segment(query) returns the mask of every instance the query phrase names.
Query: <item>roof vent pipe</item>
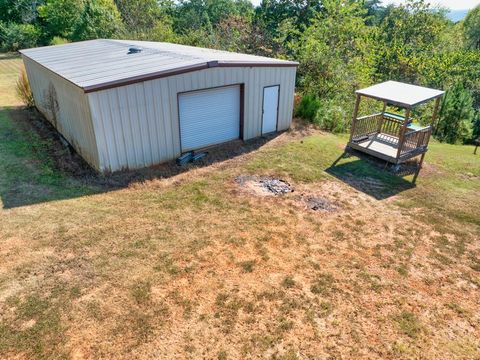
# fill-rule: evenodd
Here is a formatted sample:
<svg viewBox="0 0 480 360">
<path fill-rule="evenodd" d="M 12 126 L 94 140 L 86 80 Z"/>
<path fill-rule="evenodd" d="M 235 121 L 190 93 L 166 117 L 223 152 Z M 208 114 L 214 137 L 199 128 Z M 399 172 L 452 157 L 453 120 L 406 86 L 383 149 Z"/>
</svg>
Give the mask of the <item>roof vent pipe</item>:
<svg viewBox="0 0 480 360">
<path fill-rule="evenodd" d="M 130 47 L 128 53 L 126 54 L 131 54 L 140 53 L 142 50 L 142 48 L 138 47 Z"/>
</svg>

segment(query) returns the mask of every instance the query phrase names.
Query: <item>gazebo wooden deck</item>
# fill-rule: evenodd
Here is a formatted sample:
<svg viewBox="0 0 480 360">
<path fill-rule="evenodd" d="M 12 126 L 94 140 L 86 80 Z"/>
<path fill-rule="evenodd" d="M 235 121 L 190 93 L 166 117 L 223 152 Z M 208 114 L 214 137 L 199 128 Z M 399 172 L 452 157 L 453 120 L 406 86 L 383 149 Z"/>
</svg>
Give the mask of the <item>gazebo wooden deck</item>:
<svg viewBox="0 0 480 360">
<path fill-rule="evenodd" d="M 428 150 L 428 145 L 438 113 L 440 100 L 444 93 L 443 91 L 392 81 L 389 81 L 356 91 L 357 98 L 353 117 L 350 137 L 347 147 L 360 151 L 397 165 L 417 156 L 421 156 L 417 173 L 421 168 L 425 155 Z M 435 100 L 434 111 L 430 125 L 424 126 L 415 125 L 411 116 L 411 110 L 416 106 L 423 104 Z M 371 98 L 383 102 L 383 108 L 382 112 L 361 117 L 357 117 L 362 97 Z M 404 115 L 386 112 L 387 105 L 395 106 L 406 110 Z"/>
</svg>

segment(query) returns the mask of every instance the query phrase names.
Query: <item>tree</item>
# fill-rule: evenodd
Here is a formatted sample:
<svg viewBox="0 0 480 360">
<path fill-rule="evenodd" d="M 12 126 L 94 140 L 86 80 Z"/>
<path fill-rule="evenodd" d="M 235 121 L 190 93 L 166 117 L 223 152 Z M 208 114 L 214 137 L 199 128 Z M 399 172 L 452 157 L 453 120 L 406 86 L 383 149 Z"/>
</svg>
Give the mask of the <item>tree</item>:
<svg viewBox="0 0 480 360">
<path fill-rule="evenodd" d="M 129 32 L 138 33 L 144 32 L 154 27 L 156 23 L 162 16 L 162 10 L 156 0 L 115 0 L 115 3 L 121 15 L 127 31 Z"/>
<path fill-rule="evenodd" d="M 7 24 L 0 22 L 0 49 L 7 51 L 17 51 L 21 49 L 30 48 L 36 46 L 41 32 L 39 28 L 34 25 L 30 24 L 23 24 L 11 23 Z"/>
<path fill-rule="evenodd" d="M 376 61 L 377 77 L 381 79 L 392 79 L 419 84 L 418 73 L 418 68 L 435 53 L 435 49 L 439 44 L 442 33 L 449 23 L 442 11 L 433 9 L 423 0 L 407 0 L 405 4 L 397 7 L 391 7 L 380 26 Z"/>
<path fill-rule="evenodd" d="M 198 30 L 202 29 L 207 30 L 211 35 L 214 28 L 223 20 L 231 16 L 241 16 L 247 18 L 253 17 L 253 5 L 247 0 L 181 0 L 177 7 L 174 19 L 174 27 L 177 32 L 182 33 L 186 33 L 191 30 Z"/>
<path fill-rule="evenodd" d="M 38 7 L 38 14 L 45 24 L 45 29 L 50 37 L 59 36 L 66 38 L 70 38 L 83 10 L 84 4 L 83 0 L 47 0 L 46 3 Z"/>
<path fill-rule="evenodd" d="M 272 55 L 271 44 L 271 40 L 265 32 L 265 29 L 260 27 L 250 18 L 237 15 L 232 15 L 222 20 L 216 27 L 214 31 L 214 40 L 213 47 L 223 50 L 259 55 L 265 56 Z"/>
<path fill-rule="evenodd" d="M 262 21 L 266 28 L 270 33 L 273 38 L 278 37 L 279 25 L 286 20 L 290 20 L 298 30 L 303 31 L 308 28 L 317 14 L 323 10 L 323 1 L 315 0 L 262 0 L 259 7 L 256 10 L 256 18 Z"/>
<path fill-rule="evenodd" d="M 37 7 L 43 3 L 43 0 L 0 0 L 0 21 L 8 23 L 12 23 L 10 22 L 21 24 L 34 23 L 37 18 Z"/>
<path fill-rule="evenodd" d="M 366 11 L 359 3 L 345 0 L 327 0 L 323 2 L 326 9 L 317 15 L 311 26 L 305 31 L 300 39 L 297 55 L 300 62 L 299 73 L 301 83 L 307 92 L 322 98 L 332 98 L 349 99 L 354 90 L 369 83 L 372 71 L 373 59 L 373 45 L 371 41 L 375 30 L 365 24 L 365 17 Z"/>
<path fill-rule="evenodd" d="M 465 19 L 463 24 L 464 28 L 465 39 L 468 47 L 474 49 L 480 50 L 480 5 L 470 11 Z"/>
<path fill-rule="evenodd" d="M 444 141 L 450 143 L 457 143 L 464 142 L 471 139 L 472 135 L 474 113 L 472 97 L 469 92 L 465 90 L 462 84 L 457 84 L 447 92 L 443 101 L 440 113 L 440 119 L 436 130 L 435 135 L 440 141 Z"/>
<path fill-rule="evenodd" d="M 123 26 L 120 14 L 113 0 L 85 0 L 85 4 L 71 38 L 76 41 L 100 38 L 109 38 L 114 37 L 122 31 Z"/>
</svg>

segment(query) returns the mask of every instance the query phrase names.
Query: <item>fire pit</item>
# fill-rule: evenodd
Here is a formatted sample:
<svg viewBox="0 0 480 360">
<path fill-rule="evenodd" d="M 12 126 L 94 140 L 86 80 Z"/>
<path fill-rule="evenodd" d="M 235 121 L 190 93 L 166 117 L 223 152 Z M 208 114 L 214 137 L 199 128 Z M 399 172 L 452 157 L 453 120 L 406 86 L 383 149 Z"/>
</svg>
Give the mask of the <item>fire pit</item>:
<svg viewBox="0 0 480 360">
<path fill-rule="evenodd" d="M 330 212 L 334 211 L 338 208 L 337 207 L 327 200 L 322 198 L 314 197 L 309 196 L 304 198 L 304 201 L 308 208 L 314 211 L 321 211 Z"/>
<path fill-rule="evenodd" d="M 245 175 L 241 175 L 234 180 L 243 187 L 247 188 L 260 195 L 281 195 L 293 192 L 294 190 L 290 184 L 284 180 L 270 177 L 265 177 Z"/>
</svg>

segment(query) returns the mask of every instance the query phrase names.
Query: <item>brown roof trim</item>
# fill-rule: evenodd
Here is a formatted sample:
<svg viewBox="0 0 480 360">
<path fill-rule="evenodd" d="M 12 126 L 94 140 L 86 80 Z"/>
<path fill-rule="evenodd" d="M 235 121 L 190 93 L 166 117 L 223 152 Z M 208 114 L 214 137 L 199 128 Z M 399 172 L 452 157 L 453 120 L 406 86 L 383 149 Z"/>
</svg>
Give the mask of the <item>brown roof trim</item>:
<svg viewBox="0 0 480 360">
<path fill-rule="evenodd" d="M 172 76 L 205 69 L 217 67 L 297 67 L 299 63 L 293 62 L 272 63 L 256 62 L 234 62 L 210 61 L 209 62 L 187 66 L 170 70 L 157 72 L 149 74 L 141 75 L 129 78 L 117 80 L 105 83 L 83 87 L 84 92 L 87 93 L 109 89 L 121 86 L 124 86 L 136 83 Z"/>
<path fill-rule="evenodd" d="M 141 75 L 136 76 L 128 78 L 116 80 L 99 84 L 88 86 L 82 87 L 85 93 L 109 89 L 117 87 L 122 86 L 130 85 L 135 83 L 167 77 L 182 74 L 189 72 L 206 69 L 209 67 L 207 63 L 202 63 L 173 69 L 169 70 L 164 70 L 157 72 Z"/>
<path fill-rule="evenodd" d="M 218 66 L 221 67 L 298 67 L 299 63 L 297 62 L 290 61 L 280 62 L 275 63 L 275 62 L 270 63 L 266 62 L 248 62 L 242 61 L 244 62 L 226 61 L 218 61 Z"/>
</svg>

